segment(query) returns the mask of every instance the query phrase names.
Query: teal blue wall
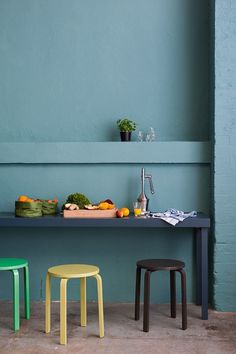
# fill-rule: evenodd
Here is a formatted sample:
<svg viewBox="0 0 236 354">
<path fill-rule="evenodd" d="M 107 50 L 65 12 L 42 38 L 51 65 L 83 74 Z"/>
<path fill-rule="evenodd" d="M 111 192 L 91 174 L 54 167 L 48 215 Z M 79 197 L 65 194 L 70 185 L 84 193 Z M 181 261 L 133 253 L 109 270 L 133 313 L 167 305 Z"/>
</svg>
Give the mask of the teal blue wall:
<svg viewBox="0 0 236 354">
<path fill-rule="evenodd" d="M 236 177 L 236 147 L 235 143 L 236 139 L 236 67 L 236 12 L 235 1 L 221 1 L 217 0 L 215 3 L 215 86 L 215 127 L 214 131 L 215 137 L 215 162 L 214 166 L 215 174 L 214 183 L 215 205 L 215 236 L 214 269 L 214 304 L 216 309 L 226 311 L 236 311 L 236 275 L 235 268 L 236 264 L 235 257 L 236 250 L 235 223 L 236 193 L 235 183 Z"/>
<path fill-rule="evenodd" d="M 126 114 L 137 121 L 140 129 L 156 128 L 159 140 L 209 140 L 208 67 L 208 1 L 202 0 L 197 2 L 181 1 L 132 0 L 116 1 L 15 1 L 0 1 L 0 142 L 106 141 L 119 139 L 114 120 Z M 15 230 L 0 230 L 1 247 L 0 256 L 21 256 L 29 259 L 31 270 L 31 291 L 33 300 L 43 298 L 45 273 L 50 265 L 67 262 L 87 262 L 99 265 L 103 275 L 106 301 L 133 301 L 135 262 L 138 258 L 155 257 L 176 257 L 186 262 L 188 278 L 188 301 L 194 301 L 195 273 L 194 243 L 190 231 L 161 232 L 132 230 L 113 231 L 88 229 L 84 230 L 35 229 Z M 61 205 L 67 195 L 74 192 L 84 192 L 94 201 L 109 197 L 119 206 L 130 205 L 140 192 L 140 169 L 144 166 L 152 174 L 156 193 L 151 199 L 150 205 L 152 209 L 161 210 L 171 207 L 187 210 L 197 209 L 210 213 L 210 164 L 185 163 L 181 164 L 31 164 L 12 164 L 0 164 L 0 184 L 1 188 L 0 211 L 14 210 L 14 201 L 20 193 L 45 198 L 58 197 Z M 163 284 L 156 298 L 157 288 L 153 286 L 153 301 L 169 302 L 168 279 L 162 273 Z M 7 286 L 0 290 L 0 297 L 9 298 L 10 292 Z M 90 287 L 89 298 L 95 298 L 94 287 Z M 9 285 L 8 274 L 3 274 L 4 282 Z M 75 298 L 78 292 L 71 290 L 70 296 Z"/>
<path fill-rule="evenodd" d="M 69 4 L 64 0 L 41 1 L 37 0 L 0 1 L 0 114 L 1 118 L 0 141 L 102 141 L 119 139 L 114 123 L 117 118 L 128 115 L 137 121 L 140 130 L 155 126 L 160 140 L 209 140 L 208 107 L 208 1 L 200 0 L 196 3 L 186 0 L 172 1 L 144 0 L 86 0 L 70 0 Z"/>
</svg>

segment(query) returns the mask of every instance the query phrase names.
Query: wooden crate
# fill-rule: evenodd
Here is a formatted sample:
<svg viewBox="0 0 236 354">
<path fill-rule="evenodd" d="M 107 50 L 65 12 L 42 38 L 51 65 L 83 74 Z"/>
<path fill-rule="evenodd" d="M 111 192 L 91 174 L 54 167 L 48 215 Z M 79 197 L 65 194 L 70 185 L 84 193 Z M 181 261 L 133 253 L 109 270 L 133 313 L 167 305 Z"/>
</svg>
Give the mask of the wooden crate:
<svg viewBox="0 0 236 354">
<path fill-rule="evenodd" d="M 64 210 L 63 212 L 63 216 L 66 218 L 112 218 L 116 217 L 116 213 L 117 209 L 101 210 L 91 210 L 82 209 L 78 210 L 72 210 L 74 211 L 68 210 Z"/>
</svg>

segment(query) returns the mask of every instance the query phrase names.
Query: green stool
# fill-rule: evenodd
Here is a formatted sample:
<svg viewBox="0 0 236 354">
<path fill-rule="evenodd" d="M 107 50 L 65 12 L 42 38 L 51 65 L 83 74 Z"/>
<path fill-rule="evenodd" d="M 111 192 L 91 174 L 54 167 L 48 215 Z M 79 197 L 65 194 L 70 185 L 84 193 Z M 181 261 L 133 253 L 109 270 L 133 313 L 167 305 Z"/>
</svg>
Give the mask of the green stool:
<svg viewBox="0 0 236 354">
<path fill-rule="evenodd" d="M 28 261 L 24 259 L 10 258 L 0 258 L 0 271 L 12 271 L 13 275 L 13 317 L 14 319 L 13 328 L 16 332 L 20 327 L 20 318 L 19 295 L 19 274 L 18 269 L 24 268 L 24 291 L 25 299 L 24 297 L 25 307 L 25 318 L 28 319 L 30 318 L 30 311 L 29 288 L 29 274 Z"/>
</svg>

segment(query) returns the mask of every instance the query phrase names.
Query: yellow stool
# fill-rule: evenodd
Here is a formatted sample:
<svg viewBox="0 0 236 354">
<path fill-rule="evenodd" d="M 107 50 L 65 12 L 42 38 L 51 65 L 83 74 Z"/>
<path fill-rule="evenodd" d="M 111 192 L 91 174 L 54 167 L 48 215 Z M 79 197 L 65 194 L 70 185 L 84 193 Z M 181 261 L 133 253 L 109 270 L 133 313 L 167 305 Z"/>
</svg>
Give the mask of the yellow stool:
<svg viewBox="0 0 236 354">
<path fill-rule="evenodd" d="M 95 266 L 91 265 L 81 264 L 68 264 L 66 265 L 62 265 L 56 266 L 49 268 L 47 273 L 46 280 L 46 291 L 45 326 L 45 332 L 48 333 L 50 332 L 51 323 L 50 319 L 51 315 L 51 277 L 61 278 L 60 285 L 60 344 L 67 344 L 67 280 L 74 278 L 80 278 L 80 318 L 81 326 L 87 326 L 87 317 L 86 294 L 86 277 L 95 277 L 97 281 L 98 303 L 99 327 L 99 334 L 100 338 L 104 337 L 104 321 L 103 306 L 102 283 L 102 279 L 99 274 L 99 268 Z"/>
</svg>

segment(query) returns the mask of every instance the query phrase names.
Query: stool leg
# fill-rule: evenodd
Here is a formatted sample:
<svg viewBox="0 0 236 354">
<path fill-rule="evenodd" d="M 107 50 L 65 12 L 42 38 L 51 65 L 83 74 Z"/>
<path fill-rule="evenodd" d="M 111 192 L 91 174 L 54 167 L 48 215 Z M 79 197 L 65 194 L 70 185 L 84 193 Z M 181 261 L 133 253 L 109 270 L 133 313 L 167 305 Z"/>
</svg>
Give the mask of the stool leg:
<svg viewBox="0 0 236 354">
<path fill-rule="evenodd" d="M 147 269 L 145 273 L 144 284 L 144 306 L 143 325 L 143 331 L 145 332 L 149 332 L 149 316 L 150 298 L 150 278 L 151 272 L 148 270 Z"/>
<path fill-rule="evenodd" d="M 66 279 L 62 278 L 60 284 L 60 344 L 67 344 L 67 283 L 68 279 Z"/>
<path fill-rule="evenodd" d="M 172 318 L 176 318 L 176 286 L 175 271 L 170 271 L 170 291 L 171 309 L 171 316 Z"/>
<path fill-rule="evenodd" d="M 14 331 L 15 331 L 19 330 L 20 326 L 20 317 L 19 298 L 19 274 L 18 270 L 12 270 L 13 276 L 13 327 Z"/>
<path fill-rule="evenodd" d="M 181 275 L 181 283 L 182 301 L 182 328 L 183 330 L 187 329 L 187 304 L 186 287 L 186 274 L 184 270 L 182 269 L 183 270 L 179 270 L 179 271 Z"/>
<path fill-rule="evenodd" d="M 96 278 L 97 282 L 98 301 L 98 305 L 99 323 L 99 334 L 100 338 L 103 338 L 104 336 L 104 320 L 103 303 L 103 298 L 102 283 L 102 279 L 100 275 L 98 274 L 97 273 L 94 277 Z"/>
<path fill-rule="evenodd" d="M 87 312 L 86 295 L 86 277 L 80 279 L 80 320 L 81 326 L 86 326 L 87 324 Z"/>
<path fill-rule="evenodd" d="M 30 318 L 30 298 L 29 281 L 29 269 L 28 264 L 25 268 L 24 266 L 24 291 L 25 313 L 25 318 L 28 319 Z"/>
<path fill-rule="evenodd" d="M 141 274 L 141 269 L 142 268 L 138 267 L 136 269 L 136 281 L 135 298 L 135 320 L 139 320 L 140 314 L 140 292 Z"/>
<path fill-rule="evenodd" d="M 50 332 L 51 324 L 51 277 L 48 272 L 46 276 L 46 281 L 45 306 L 45 332 L 48 333 Z"/>
</svg>

